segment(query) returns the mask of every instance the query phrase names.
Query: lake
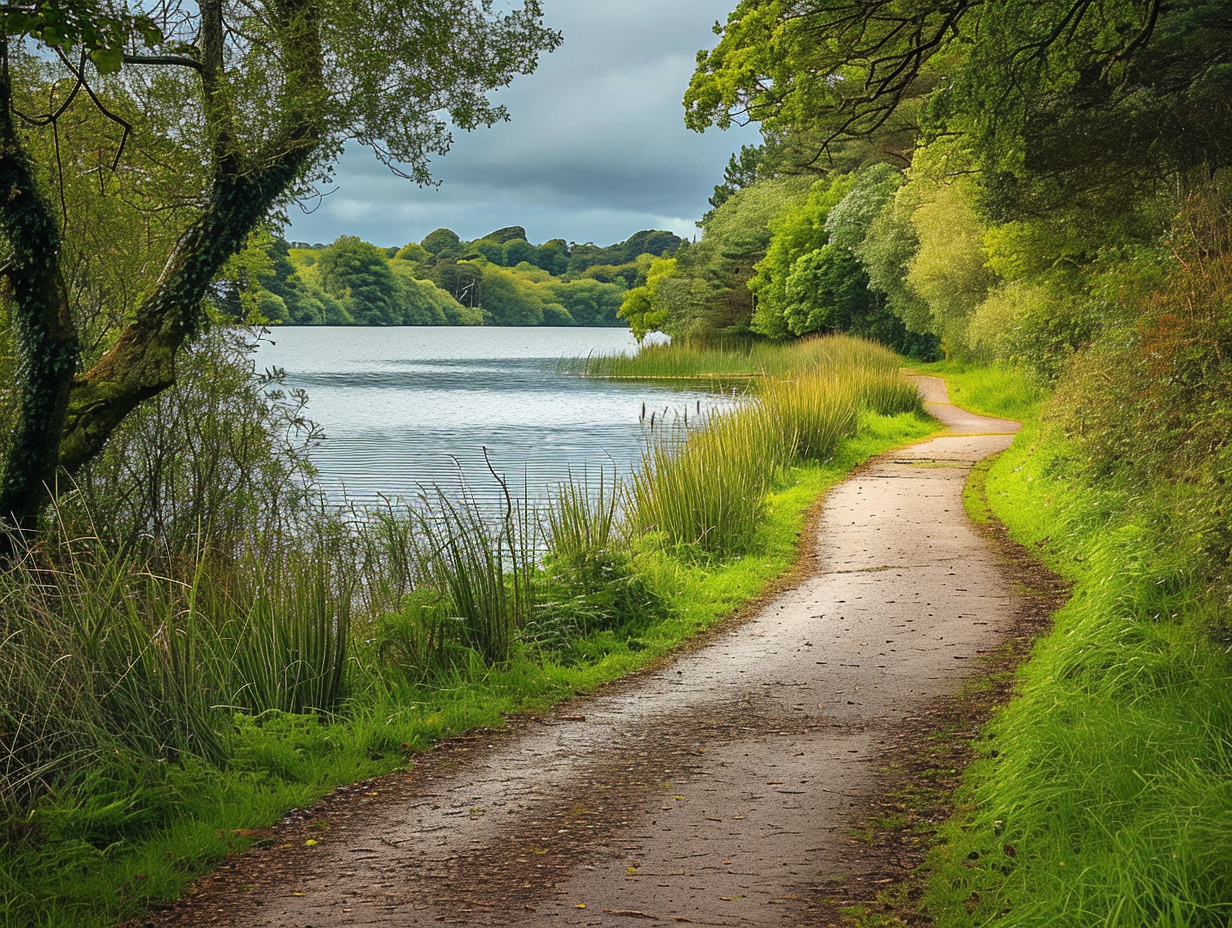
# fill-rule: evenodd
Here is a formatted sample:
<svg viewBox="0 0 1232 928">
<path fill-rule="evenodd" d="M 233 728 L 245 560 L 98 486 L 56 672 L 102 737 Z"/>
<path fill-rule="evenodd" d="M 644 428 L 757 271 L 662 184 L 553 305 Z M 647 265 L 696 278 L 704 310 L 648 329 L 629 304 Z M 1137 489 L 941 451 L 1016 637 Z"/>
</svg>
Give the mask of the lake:
<svg viewBox="0 0 1232 928">
<path fill-rule="evenodd" d="M 392 497 L 412 498 L 435 484 L 456 495 L 462 476 L 481 501 L 496 501 L 500 490 L 484 464 L 483 448 L 516 495 L 540 500 L 569 474 L 627 473 L 640 456 L 652 411 L 660 429 L 666 410 L 669 421 L 687 410 L 691 421 L 732 400 L 706 392 L 653 385 L 585 379 L 556 372 L 560 359 L 638 350 L 629 330 L 608 328 L 352 327 L 289 327 L 274 329 L 258 350 L 257 366 L 285 368 L 288 386 L 305 388 L 310 398 L 308 416 L 322 426 L 327 437 L 312 455 L 329 499 L 371 505 Z"/>
</svg>

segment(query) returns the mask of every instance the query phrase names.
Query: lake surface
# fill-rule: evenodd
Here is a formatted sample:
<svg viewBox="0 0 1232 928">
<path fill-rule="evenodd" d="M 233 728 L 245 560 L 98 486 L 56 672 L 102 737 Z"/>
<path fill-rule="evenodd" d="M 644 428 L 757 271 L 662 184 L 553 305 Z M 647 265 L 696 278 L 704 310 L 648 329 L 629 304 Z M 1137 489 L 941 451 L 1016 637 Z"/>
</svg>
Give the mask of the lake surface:
<svg viewBox="0 0 1232 928">
<path fill-rule="evenodd" d="M 310 396 L 308 416 L 323 427 L 327 437 L 311 457 L 319 469 L 322 487 L 332 500 L 376 504 L 384 497 L 412 498 L 436 484 L 454 496 L 460 490 L 460 476 L 482 501 L 494 502 L 500 493 L 484 462 L 483 447 L 515 495 L 541 499 L 569 474 L 627 473 L 640 456 L 652 411 L 660 430 L 666 409 L 669 421 L 688 410 L 690 423 L 731 399 L 695 390 L 676 390 L 664 386 L 584 379 L 556 373 L 560 359 L 618 352 L 636 353 L 637 344 L 628 330 L 607 328 L 275 327 L 256 355 L 258 367 L 284 367 L 289 386 L 305 388 Z"/>
</svg>

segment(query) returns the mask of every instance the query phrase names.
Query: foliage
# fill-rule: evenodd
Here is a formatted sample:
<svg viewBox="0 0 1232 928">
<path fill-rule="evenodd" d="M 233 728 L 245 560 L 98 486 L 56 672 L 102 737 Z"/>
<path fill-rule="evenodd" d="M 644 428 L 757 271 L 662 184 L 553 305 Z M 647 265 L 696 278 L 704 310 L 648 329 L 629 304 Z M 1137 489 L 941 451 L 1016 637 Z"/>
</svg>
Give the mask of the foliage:
<svg viewBox="0 0 1232 928">
<path fill-rule="evenodd" d="M 758 262 L 764 257 L 772 236 L 769 223 L 807 193 L 810 181 L 800 177 L 766 178 L 734 193 L 704 218 L 702 241 L 683 246 L 674 254 L 677 259 L 676 275 L 662 286 L 656 302 L 657 326 L 674 338 L 707 339 L 749 334 L 754 311 L 754 297 L 748 286 Z"/>
<path fill-rule="evenodd" d="M 650 264 L 645 285 L 630 290 L 624 296 L 618 313 L 621 318 L 627 320 L 634 335 L 640 343 L 650 331 L 659 331 L 668 317 L 668 308 L 664 305 L 663 282 L 676 274 L 677 258 L 657 258 Z"/>
<path fill-rule="evenodd" d="M 344 305 L 352 319 L 359 325 L 393 325 L 403 321 L 403 317 L 398 282 L 388 264 L 383 252 L 353 236 L 342 236 L 329 247 L 319 253 L 315 266 L 322 287 Z"/>
<path fill-rule="evenodd" d="M 775 216 L 767 223 L 771 236 L 765 256 L 757 265 L 756 274 L 749 283 L 749 289 L 758 297 L 758 306 L 753 321 L 753 330 L 779 338 L 789 333 L 797 335 L 816 330 L 819 326 L 792 325 L 786 316 L 795 315 L 799 324 L 807 313 L 796 308 L 787 295 L 787 280 L 795 269 L 796 262 L 827 245 L 826 219 L 831 208 L 847 194 L 850 184 L 848 178 L 822 179 L 815 183 L 805 199 Z"/>
<path fill-rule="evenodd" d="M 961 355 L 969 350 L 966 330 L 972 316 L 995 282 L 995 275 L 987 268 L 984 247 L 984 229 L 974 209 L 969 192 L 961 182 L 938 185 L 924 193 L 912 216 L 919 246 L 907 269 L 907 285 L 928 304 L 932 331 L 940 336 L 949 351 Z"/>
<path fill-rule="evenodd" d="M 105 451 L 82 472 L 69 493 L 63 495 L 56 515 L 69 535 L 94 536 L 111 549 L 140 555 L 144 560 L 187 560 L 204 551 L 230 554 L 247 531 L 275 539 L 295 529 L 297 516 L 312 499 L 312 468 L 307 456 L 321 434 L 305 414 L 306 394 L 284 388 L 280 371 L 257 372 L 252 358 L 260 331 L 221 327 L 200 337 L 181 360 L 180 383 L 131 416 L 117 431 Z"/>
<path fill-rule="evenodd" d="M 324 170 L 346 140 L 357 139 L 422 182 L 429 180 L 428 158 L 449 149 L 449 123 L 465 129 L 492 124 L 506 115 L 486 94 L 536 66 L 538 54 L 559 44 L 559 35 L 543 26 L 537 2 L 498 11 L 488 3 L 452 0 L 408 13 L 395 5 L 359 8 L 345 2 L 301 9 L 278 0 L 257 5 L 212 0 L 192 7 L 164 6 L 149 14 L 86 3 L 5 12 L 0 97 L 0 182 L 24 195 L 6 199 L 0 211 L 0 233 L 8 267 L 4 309 L 21 361 L 0 485 L 0 509 L 7 527 L 0 542 L 12 546 L 16 531 L 37 530 L 42 509 L 61 472 L 72 475 L 98 454 L 129 413 L 174 383 L 176 352 L 206 324 L 205 304 L 220 271 L 262 224 Z M 90 218 L 77 197 L 55 197 L 56 180 L 65 174 L 58 133 L 60 120 L 74 107 L 93 107 L 119 136 L 109 166 L 96 148 L 97 192 L 82 183 L 74 193 L 91 190 L 89 204 L 111 196 L 139 214 L 165 212 L 176 228 L 169 242 L 151 242 L 147 255 L 160 270 L 141 294 L 131 315 L 121 316 L 88 369 L 80 371 L 79 325 L 65 285 L 64 228 Z M 54 146 L 27 145 L 17 121 L 51 128 Z M 107 176 L 127 153 L 142 166 L 108 187 Z M 24 106 L 27 93 L 49 100 L 31 111 Z M 86 150 L 69 150 L 70 162 L 90 159 Z M 79 45 L 85 54 L 79 60 L 66 53 Z M 177 177 L 177 162 L 193 166 Z M 38 158 L 50 146 L 55 160 Z M 134 188 L 151 196 L 126 196 Z"/>
</svg>

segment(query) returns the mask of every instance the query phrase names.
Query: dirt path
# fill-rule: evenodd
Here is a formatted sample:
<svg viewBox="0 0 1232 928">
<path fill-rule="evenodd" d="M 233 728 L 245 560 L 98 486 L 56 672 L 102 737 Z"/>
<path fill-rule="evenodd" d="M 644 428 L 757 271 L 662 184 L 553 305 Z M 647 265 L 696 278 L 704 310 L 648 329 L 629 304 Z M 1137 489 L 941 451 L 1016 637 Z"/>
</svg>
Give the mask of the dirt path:
<svg viewBox="0 0 1232 928">
<path fill-rule="evenodd" d="M 971 464 L 1008 446 L 1017 424 L 975 416 L 947 404 L 942 380 L 921 378 L 930 411 L 952 431 L 877 461 L 832 491 L 824 508 L 813 576 L 773 600 L 744 625 L 630 685 L 503 733 L 482 734 L 431 757 L 411 775 L 355 788 L 305 816 L 286 844 L 249 853 L 205 882 L 196 898 L 167 914 L 165 924 L 315 928 L 459 924 L 538 926 L 673 924 L 769 926 L 807 922 L 807 888 L 847 868 L 844 851 L 858 798 L 876 776 L 875 759 L 902 723 L 956 688 L 976 657 L 996 645 L 1015 620 L 1016 603 L 987 543 L 968 523 L 960 496 Z"/>
</svg>

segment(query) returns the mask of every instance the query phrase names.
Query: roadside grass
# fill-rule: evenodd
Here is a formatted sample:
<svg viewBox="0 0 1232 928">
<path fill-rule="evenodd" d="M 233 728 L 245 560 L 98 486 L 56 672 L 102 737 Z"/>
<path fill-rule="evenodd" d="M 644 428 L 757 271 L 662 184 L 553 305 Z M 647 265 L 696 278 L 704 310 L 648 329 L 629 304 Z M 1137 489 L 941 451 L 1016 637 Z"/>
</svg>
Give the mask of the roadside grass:
<svg viewBox="0 0 1232 928">
<path fill-rule="evenodd" d="M 36 768 L 37 797 L 4 796 L 6 815 L 0 840 L 0 926 L 111 925 L 183 892 L 196 875 L 255 840 L 289 810 L 305 808 L 339 785 L 402 769 L 430 744 L 476 726 L 498 726 L 506 714 L 540 710 L 650 664 L 758 597 L 793 564 L 806 514 L 822 492 L 864 459 L 935 430 L 884 377 L 897 378 L 897 360 L 876 347 L 838 339 L 799 352 L 814 373 L 837 363 L 866 366 L 853 408 L 858 426 L 827 455 L 797 449 L 795 425 L 785 431 L 756 399 L 730 415 L 762 423 L 745 458 L 759 492 L 754 520 L 677 535 L 638 513 L 635 492 L 618 515 L 613 496 L 566 489 L 544 524 L 522 509 L 493 526 L 463 504 L 416 517 L 389 509 L 354 536 L 325 521 L 318 541 L 302 550 L 280 544 L 277 560 L 234 561 L 203 554 L 178 575 L 130 574 L 83 539 L 5 576 L 6 600 L 38 607 L 20 629 L 6 612 L 7 659 L 0 662 L 4 692 L 38 693 L 38 672 L 55 672 L 45 728 L 23 740 L 9 737 L 30 715 L 0 709 L 5 771 Z M 98 620 L 68 629 L 15 679 L 12 646 L 56 625 L 55 608 L 75 596 Z M 695 428 L 670 454 L 687 457 L 737 421 L 723 419 Z M 81 732 L 69 764 L 59 754 L 63 732 Z M 719 529 L 739 534 L 740 544 L 706 545 Z M 179 713 L 157 724 L 144 717 L 148 705 Z M 121 717 L 101 717 L 118 694 L 126 697 Z M 208 735 L 217 741 L 207 752 L 196 747 Z M 55 769 L 36 767 L 44 754 Z"/>
<path fill-rule="evenodd" d="M 1215 602 L 1188 568 L 1191 540 L 1171 534 L 1162 505 L 1109 481 L 1095 486 L 1072 475 L 1071 451 L 1059 429 L 1031 425 L 987 472 L 988 506 L 1014 537 L 1073 583 L 1073 596 L 1019 673 L 1016 695 L 986 729 L 958 796 L 959 813 L 941 828 L 941 842 L 934 852 L 924 908 L 942 928 L 992 925 L 1035 926 L 1225 926 L 1232 920 L 1232 662 L 1214 634 L 1227 603 Z"/>
<path fill-rule="evenodd" d="M 991 366 L 953 360 L 923 363 L 908 360 L 905 365 L 915 372 L 943 377 L 946 382 L 950 401 L 958 406 L 980 414 L 1027 423 L 1037 418 L 1048 393 L 1047 388 L 1032 374 L 1023 369 L 1002 364 Z"/>
</svg>

